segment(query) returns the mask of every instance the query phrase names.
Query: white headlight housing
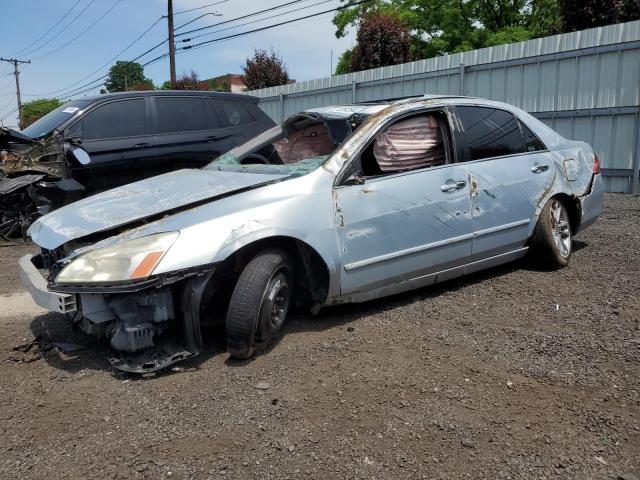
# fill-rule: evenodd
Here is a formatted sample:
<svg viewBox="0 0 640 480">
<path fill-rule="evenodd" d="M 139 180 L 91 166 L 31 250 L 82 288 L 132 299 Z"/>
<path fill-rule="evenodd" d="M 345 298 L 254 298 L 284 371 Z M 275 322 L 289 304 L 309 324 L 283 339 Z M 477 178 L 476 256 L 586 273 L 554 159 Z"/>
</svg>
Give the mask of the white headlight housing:
<svg viewBox="0 0 640 480">
<path fill-rule="evenodd" d="M 178 237 L 178 232 L 169 232 L 146 236 L 104 248 L 93 250 L 79 256 L 64 267 L 55 280 L 57 284 L 110 283 L 144 279 L 150 276 L 155 268 L 168 250 Z"/>
</svg>

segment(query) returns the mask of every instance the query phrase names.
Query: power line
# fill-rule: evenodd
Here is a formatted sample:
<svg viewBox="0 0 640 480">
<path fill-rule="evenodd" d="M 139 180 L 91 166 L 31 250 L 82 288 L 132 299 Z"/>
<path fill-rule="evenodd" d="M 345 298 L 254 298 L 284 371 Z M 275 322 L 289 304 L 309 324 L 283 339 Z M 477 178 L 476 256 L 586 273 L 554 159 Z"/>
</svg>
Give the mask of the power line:
<svg viewBox="0 0 640 480">
<path fill-rule="evenodd" d="M 223 0 L 216 2 L 201 6 L 202 7 L 191 8 L 193 9 L 184 10 L 179 12 L 175 12 L 174 15 L 177 15 L 194 11 L 199 10 L 212 6 L 228 2 L 230 0 Z"/>
<path fill-rule="evenodd" d="M 271 25 L 231 35 L 210 40 L 193 45 L 180 48 L 177 53 L 181 53 L 187 50 L 202 48 L 206 45 L 242 36 L 295 22 L 358 5 L 370 2 L 371 0 L 363 0 L 320 12 Z M 66 92 L 62 99 L 67 99 L 77 95 L 89 92 L 101 84 L 101 80 L 108 78 L 108 73 L 70 91 Z M 204 28 L 211 28 L 218 25 L 235 21 L 278 9 L 293 4 L 300 3 L 307 0 L 296 0 L 270 8 L 231 19 L 224 22 L 219 22 Z M 134 62 L 166 43 L 167 38 L 136 57 L 127 61 Z M 167 57 L 167 52 L 146 62 L 142 66 L 147 66 L 157 62 Z M 203 28 L 195 29 L 200 32 Z"/>
<path fill-rule="evenodd" d="M 51 51 L 41 56 L 34 58 L 34 60 L 37 60 L 45 58 L 61 50 L 71 44 L 88 31 L 98 23 L 104 18 L 116 7 L 124 0 L 117 0 L 107 11 L 85 29 L 66 43 Z"/>
<path fill-rule="evenodd" d="M 60 17 L 56 23 L 48 30 L 34 41 L 25 47 L 13 53 L 12 55 L 16 55 L 30 48 L 44 38 L 60 24 L 82 0 L 77 0 L 75 4 Z"/>
<path fill-rule="evenodd" d="M 111 64 L 112 61 L 117 59 L 121 55 L 128 50 L 135 44 L 139 41 L 161 21 L 163 17 L 160 17 L 150 26 L 144 31 L 135 39 L 122 50 L 120 51 L 95 70 L 77 81 L 63 88 L 49 92 L 42 93 L 38 94 L 24 94 L 32 97 L 41 96 L 45 96 L 54 95 L 65 91 L 75 86 Z"/>
<path fill-rule="evenodd" d="M 75 17 L 58 32 L 54 36 L 47 40 L 47 43 L 37 47 L 31 51 L 24 53 L 30 55 L 34 53 L 53 41 L 53 40 L 57 38 L 64 32 L 74 23 L 78 20 L 77 19 L 97 0 L 91 0 Z"/>
<path fill-rule="evenodd" d="M 202 48 L 207 45 L 243 36 L 289 24 L 314 17 L 348 8 L 362 4 L 371 2 L 373 0 L 362 0 L 360 1 L 351 3 L 335 8 L 296 18 L 270 25 L 251 30 L 206 41 L 190 46 L 180 47 L 176 53 L 178 54 L 187 50 Z M 157 62 L 168 56 L 168 54 L 163 54 L 143 64 L 143 66 L 147 66 Z"/>
<path fill-rule="evenodd" d="M 18 108 L 16 106 L 14 109 L 5 115 L 1 117 L 0 116 L 0 121 L 3 120 L 4 120 L 12 115 L 13 115 L 18 112 Z"/>
<path fill-rule="evenodd" d="M 182 36 L 199 31 L 215 27 L 221 25 L 226 24 L 247 18 L 283 8 L 287 6 L 307 1 L 310 0 L 295 0 L 293 1 L 287 2 L 279 5 L 251 13 L 238 17 L 220 22 L 207 26 L 202 27 L 184 32 L 175 35 L 177 36 Z"/>
<path fill-rule="evenodd" d="M 209 44 L 258 32 L 307 19 L 321 15 L 341 10 L 362 4 L 371 2 L 373 0 L 361 0 L 361 1 L 350 3 L 347 5 L 343 5 L 335 8 L 288 20 L 278 23 L 239 33 L 202 42 L 192 45 L 181 47 L 178 51 L 183 51 L 205 46 Z"/>
<path fill-rule="evenodd" d="M 213 35 L 220 32 L 226 31 L 248 25 L 257 23 L 268 20 L 274 18 L 283 16 L 299 11 L 315 7 L 323 4 L 328 3 L 335 1 L 336 0 L 323 0 L 323 1 L 309 5 L 301 7 L 277 14 L 276 14 L 259 19 L 235 25 L 221 29 L 215 30 L 212 32 L 197 35 L 186 39 L 182 39 L 181 42 L 188 42 L 201 37 Z"/>
<path fill-rule="evenodd" d="M 8 62 L 13 65 L 14 69 L 14 73 L 16 85 L 17 108 L 19 115 L 19 121 L 20 129 L 24 128 L 24 123 L 20 90 L 19 71 L 19 65 L 31 63 L 30 60 L 19 60 L 15 58 L 4 58 L 0 57 L 0 61 Z"/>
</svg>

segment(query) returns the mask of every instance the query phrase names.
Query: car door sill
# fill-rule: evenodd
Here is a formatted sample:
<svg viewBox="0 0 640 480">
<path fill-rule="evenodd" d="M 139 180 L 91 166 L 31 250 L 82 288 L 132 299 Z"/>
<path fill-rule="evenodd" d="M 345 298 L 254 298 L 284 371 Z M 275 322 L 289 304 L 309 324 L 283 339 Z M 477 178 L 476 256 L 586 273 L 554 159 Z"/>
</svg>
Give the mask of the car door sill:
<svg viewBox="0 0 640 480">
<path fill-rule="evenodd" d="M 520 248 L 465 264 L 455 267 L 400 281 L 395 283 L 374 289 L 365 291 L 349 293 L 336 298 L 330 303 L 340 303 L 351 302 L 356 303 L 399 293 L 431 285 L 506 263 L 516 260 L 524 256 L 530 248 L 528 246 Z"/>
</svg>

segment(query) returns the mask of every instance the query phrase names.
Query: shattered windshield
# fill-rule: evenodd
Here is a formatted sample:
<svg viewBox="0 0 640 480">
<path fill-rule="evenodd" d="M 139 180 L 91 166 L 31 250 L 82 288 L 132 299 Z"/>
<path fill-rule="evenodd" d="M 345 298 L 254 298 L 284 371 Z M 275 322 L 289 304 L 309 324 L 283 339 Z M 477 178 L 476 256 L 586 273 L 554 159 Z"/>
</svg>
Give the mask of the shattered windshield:
<svg viewBox="0 0 640 480">
<path fill-rule="evenodd" d="M 91 102 L 88 100 L 77 100 L 66 103 L 39 119 L 21 132 L 22 133 L 32 138 L 37 138 L 48 134 L 88 106 Z"/>
<path fill-rule="evenodd" d="M 332 119 L 310 114 L 301 114 L 288 120 L 285 124 L 274 127 L 242 145 L 226 153 L 208 165 L 206 169 L 239 172 L 283 174 L 296 177 L 305 175 L 319 168 L 327 159 L 359 125 L 364 118 Z"/>
</svg>

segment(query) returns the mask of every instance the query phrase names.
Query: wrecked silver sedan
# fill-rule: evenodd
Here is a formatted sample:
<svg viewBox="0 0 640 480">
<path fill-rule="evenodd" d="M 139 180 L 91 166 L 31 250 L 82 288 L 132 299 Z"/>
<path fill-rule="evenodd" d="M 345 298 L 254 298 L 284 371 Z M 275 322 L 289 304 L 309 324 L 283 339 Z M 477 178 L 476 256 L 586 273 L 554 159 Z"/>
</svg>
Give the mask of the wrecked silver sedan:
<svg viewBox="0 0 640 480">
<path fill-rule="evenodd" d="M 225 325 L 229 353 L 236 358 L 249 358 L 278 334 L 292 303 L 309 306 L 313 312 L 326 305 L 367 300 L 437 283 L 516 259 L 530 253 L 549 266 L 562 267 L 570 261 L 573 236 L 596 220 L 602 209 L 603 189 L 598 159 L 587 143 L 567 140 L 530 115 L 510 105 L 472 98 L 431 96 L 378 104 L 327 107 L 305 111 L 220 157 L 204 169 L 177 171 L 118 188 L 74 203 L 39 219 L 28 231 L 42 253 L 20 259 L 21 280 L 41 307 L 67 314 L 85 332 L 107 338 L 113 350 L 111 364 L 122 370 L 141 372 L 156 370 L 198 353 L 202 348 L 201 324 L 219 322 Z"/>
</svg>

